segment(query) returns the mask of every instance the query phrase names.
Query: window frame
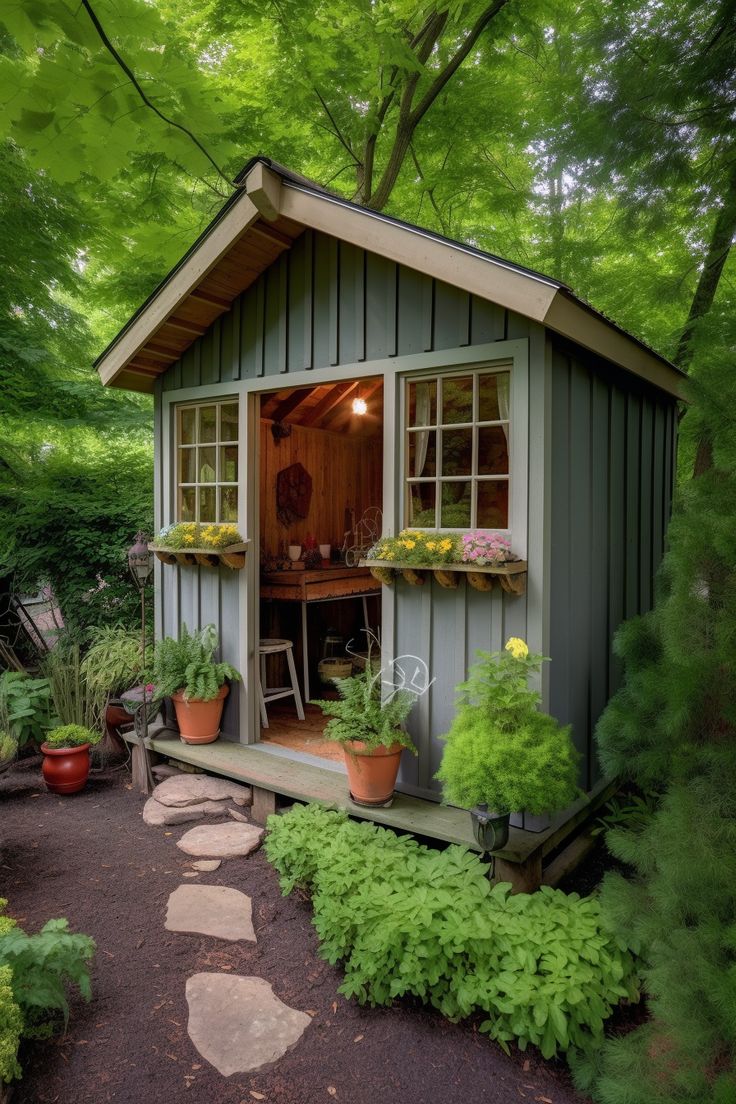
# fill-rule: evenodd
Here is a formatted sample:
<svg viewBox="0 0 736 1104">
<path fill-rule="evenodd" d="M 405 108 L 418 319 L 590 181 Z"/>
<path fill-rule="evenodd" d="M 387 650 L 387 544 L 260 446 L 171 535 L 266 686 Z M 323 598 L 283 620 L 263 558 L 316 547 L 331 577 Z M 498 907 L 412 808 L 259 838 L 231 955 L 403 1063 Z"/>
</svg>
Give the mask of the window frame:
<svg viewBox="0 0 736 1104">
<path fill-rule="evenodd" d="M 238 477 L 241 451 L 240 406 L 239 395 L 223 398 L 211 398 L 174 404 L 174 515 L 177 522 L 183 522 L 182 510 L 183 490 L 195 489 L 195 517 L 187 520 L 201 524 L 237 524 L 240 506 L 240 481 Z M 195 476 L 199 476 L 199 466 L 197 462 L 197 450 L 201 448 L 213 448 L 215 452 L 215 479 L 211 482 L 205 482 L 197 478 L 193 481 L 182 481 L 180 461 L 182 452 L 193 452 L 195 459 Z M 199 440 L 200 411 L 208 406 L 216 409 L 215 440 L 203 442 Z M 234 480 L 221 480 L 221 449 L 234 446 L 238 451 L 235 465 L 237 474 Z M 235 421 L 237 432 L 236 440 L 225 440 L 222 435 L 222 409 L 226 406 L 234 406 L 238 409 Z M 215 496 L 215 521 L 202 521 L 201 516 L 201 488 L 213 489 Z M 221 504 L 221 488 L 235 488 L 237 496 L 235 519 L 222 517 Z M 182 414 L 187 410 L 193 410 L 195 415 L 195 440 L 190 443 L 183 443 L 181 439 Z"/>
<path fill-rule="evenodd" d="M 513 433 L 514 414 L 512 362 L 506 361 L 500 363 L 465 366 L 404 375 L 402 383 L 401 426 L 403 453 L 401 468 L 403 524 L 419 531 L 436 532 L 467 532 L 476 531 L 510 536 L 512 530 L 514 478 Z M 504 474 L 478 474 L 478 441 L 479 429 L 506 427 L 508 462 L 508 472 Z M 441 420 L 443 380 L 468 377 L 473 379 L 472 406 L 473 419 L 469 422 L 446 423 Z M 479 526 L 477 522 L 478 504 L 478 485 L 485 482 L 505 482 L 508 488 L 507 499 L 507 525 L 503 527 Z M 472 430 L 470 473 L 447 476 L 441 474 L 443 436 L 446 431 L 468 429 Z M 479 377 L 500 374 L 508 375 L 508 418 L 482 419 L 476 417 L 479 413 Z M 442 488 L 447 483 L 471 483 L 471 516 L 469 526 L 453 526 L 437 524 L 441 520 Z M 433 424 L 424 426 L 408 426 L 409 398 L 409 386 L 421 382 L 436 382 L 435 416 Z M 413 476 L 408 472 L 411 436 L 424 431 L 434 432 L 436 436 L 436 462 L 434 476 Z M 410 523 L 411 509 L 411 487 L 422 484 L 435 486 L 435 526 L 424 526 Z"/>
</svg>

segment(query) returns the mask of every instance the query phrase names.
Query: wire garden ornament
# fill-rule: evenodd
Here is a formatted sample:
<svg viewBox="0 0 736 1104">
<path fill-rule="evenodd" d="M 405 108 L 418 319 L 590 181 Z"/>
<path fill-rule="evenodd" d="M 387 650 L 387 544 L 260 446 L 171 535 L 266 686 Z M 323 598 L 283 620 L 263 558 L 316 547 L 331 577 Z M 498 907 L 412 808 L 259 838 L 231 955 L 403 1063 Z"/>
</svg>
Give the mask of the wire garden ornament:
<svg viewBox="0 0 736 1104">
<path fill-rule="evenodd" d="M 431 678 L 428 666 L 424 660 L 412 654 L 403 654 L 393 658 L 383 659 L 380 638 L 372 630 L 365 629 L 361 631 L 366 634 L 368 645 L 368 653 L 366 664 L 372 683 L 380 682 L 383 702 L 390 702 L 399 692 L 407 692 L 413 695 L 416 700 L 428 693 L 437 678 Z M 365 655 L 352 650 L 352 639 L 346 646 L 346 653 L 354 658 L 364 659 Z M 372 658 L 375 649 L 381 657 L 381 665 L 377 668 Z"/>
<path fill-rule="evenodd" d="M 360 560 L 381 536 L 382 528 L 382 510 L 377 507 L 369 507 L 352 529 L 345 533 L 341 551 L 346 565 L 352 567 L 358 566 Z"/>
</svg>

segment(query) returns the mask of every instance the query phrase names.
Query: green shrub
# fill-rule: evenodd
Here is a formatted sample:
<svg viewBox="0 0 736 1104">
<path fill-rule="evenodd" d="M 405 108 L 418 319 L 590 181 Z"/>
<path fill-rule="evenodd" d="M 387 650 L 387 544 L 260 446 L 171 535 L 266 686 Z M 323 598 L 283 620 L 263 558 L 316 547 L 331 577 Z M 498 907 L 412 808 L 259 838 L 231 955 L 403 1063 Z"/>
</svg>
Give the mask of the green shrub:
<svg viewBox="0 0 736 1104">
<path fill-rule="evenodd" d="M 76 986 L 84 999 L 89 1000 L 91 996 L 89 969 L 95 949 L 95 942 L 86 935 L 71 933 L 66 919 L 49 920 L 37 935 L 28 935 L 9 917 L 2 915 L 7 904 L 5 899 L 0 898 L 0 1079 L 7 1080 L 21 1075 L 16 1058 L 19 1036 L 30 1038 L 46 1037 L 52 1033 L 60 1015 L 67 1024 L 69 1011 L 67 989 L 70 984 Z"/>
<path fill-rule="evenodd" d="M 218 644 L 218 636 L 214 625 L 209 624 L 192 635 L 186 625 L 182 625 L 180 639 L 166 637 L 156 642 L 151 680 L 155 686 L 155 693 L 158 698 L 170 696 L 181 689 L 187 698 L 194 698 L 206 701 L 215 698 L 227 679 L 240 680 L 240 675 L 228 662 L 215 662 L 213 657 Z"/>
<path fill-rule="evenodd" d="M 0 763 L 5 763 L 15 758 L 18 750 L 18 743 L 14 736 L 6 732 L 0 731 Z"/>
<path fill-rule="evenodd" d="M 56 749 L 72 748 L 79 747 L 87 743 L 93 746 L 100 742 L 101 734 L 83 726 L 74 724 L 69 724 L 57 728 L 49 732 L 46 737 L 45 743 L 49 748 Z"/>
<path fill-rule="evenodd" d="M 397 743 L 417 754 L 410 737 L 402 727 L 415 703 L 417 697 L 407 689 L 393 692 L 388 699 L 382 700 L 381 674 L 373 672 L 369 653 L 369 661 L 362 672 L 352 677 L 334 680 L 341 700 L 315 700 L 310 703 L 319 706 L 324 714 L 330 718 L 324 730 L 324 736 L 328 739 L 341 743 L 348 741 L 363 741 L 368 749 L 392 746 Z"/>
<path fill-rule="evenodd" d="M 22 672 L 6 671 L 0 674 L 0 730 L 7 732 L 16 739 L 20 748 L 32 743 L 40 744 L 44 733 L 52 724 L 52 706 L 50 684 L 48 678 L 33 678 Z"/>
<path fill-rule="evenodd" d="M 386 1005 L 399 996 L 414 995 L 454 1021 L 478 1012 L 486 1015 L 480 1027 L 505 1048 L 514 1039 L 522 1049 L 537 1044 L 546 1058 L 572 1047 L 589 1050 L 602 1040 L 605 1020 L 620 999 L 637 999 L 638 991 L 633 959 L 624 942 L 604 926 L 597 901 L 546 888 L 533 895 L 510 895 L 508 885 L 489 885 L 486 866 L 474 855 L 454 845 L 439 853 L 368 823 L 350 822 L 344 814 L 315 806 L 297 806 L 285 816 L 269 818 L 266 854 L 279 872 L 282 891 L 287 895 L 297 885 L 310 889 L 322 955 L 332 963 L 343 962 L 346 977 L 340 991 L 364 1004 Z"/>
<path fill-rule="evenodd" d="M 577 754 L 572 744 L 569 726 L 562 728 L 554 718 L 538 710 L 540 694 L 528 686 L 528 675 L 538 673 L 543 657 L 529 654 L 526 643 L 513 637 L 502 652 L 478 652 L 478 661 L 470 669 L 468 680 L 457 687 L 460 697 L 457 712 L 448 734 L 440 768 L 436 776 L 443 784 L 445 800 L 466 809 L 485 803 L 498 814 L 524 810 L 535 815 L 566 807 L 577 795 Z"/>
</svg>

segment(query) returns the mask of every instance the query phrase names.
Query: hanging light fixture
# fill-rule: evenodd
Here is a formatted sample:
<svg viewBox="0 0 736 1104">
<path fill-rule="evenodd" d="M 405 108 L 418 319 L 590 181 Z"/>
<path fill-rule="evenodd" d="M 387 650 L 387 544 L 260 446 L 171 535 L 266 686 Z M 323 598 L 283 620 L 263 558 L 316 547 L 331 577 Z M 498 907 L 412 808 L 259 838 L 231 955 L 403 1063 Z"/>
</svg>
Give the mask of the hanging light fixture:
<svg viewBox="0 0 736 1104">
<path fill-rule="evenodd" d="M 367 413 L 367 401 L 358 394 L 352 401 L 352 411 L 354 415 L 363 416 Z"/>
</svg>

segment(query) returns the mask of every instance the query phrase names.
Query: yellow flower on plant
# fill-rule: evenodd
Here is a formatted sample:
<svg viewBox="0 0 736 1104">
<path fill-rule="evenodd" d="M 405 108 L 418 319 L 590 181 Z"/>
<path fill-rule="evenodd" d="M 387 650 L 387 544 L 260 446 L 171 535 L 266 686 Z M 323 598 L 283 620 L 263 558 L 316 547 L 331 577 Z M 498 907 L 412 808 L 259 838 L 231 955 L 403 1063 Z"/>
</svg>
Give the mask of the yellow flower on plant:
<svg viewBox="0 0 736 1104">
<path fill-rule="evenodd" d="M 416 541 L 412 539 L 405 539 L 400 542 L 402 546 L 410 550 L 414 548 L 416 544 Z"/>
<path fill-rule="evenodd" d="M 445 538 L 439 542 L 439 549 L 441 552 L 445 552 L 449 551 L 452 547 L 452 540 Z"/>
<path fill-rule="evenodd" d="M 529 649 L 525 641 L 520 638 L 512 637 L 506 643 L 505 648 L 515 659 L 525 659 L 529 654 Z"/>
<path fill-rule="evenodd" d="M 183 538 L 186 543 L 190 544 L 194 543 L 194 536 L 190 533 L 186 533 Z"/>
<path fill-rule="evenodd" d="M 436 542 L 432 540 L 428 540 L 426 544 L 427 549 L 430 551 L 434 551 L 436 547 Z"/>
</svg>

